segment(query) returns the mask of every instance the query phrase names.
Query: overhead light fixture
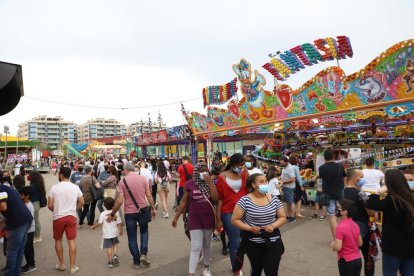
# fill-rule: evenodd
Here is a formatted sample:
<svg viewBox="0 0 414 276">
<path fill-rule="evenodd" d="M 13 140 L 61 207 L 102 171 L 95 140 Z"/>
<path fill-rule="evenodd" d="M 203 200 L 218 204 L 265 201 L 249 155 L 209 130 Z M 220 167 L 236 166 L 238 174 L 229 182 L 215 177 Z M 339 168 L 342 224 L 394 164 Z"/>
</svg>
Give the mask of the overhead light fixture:
<svg viewBox="0 0 414 276">
<path fill-rule="evenodd" d="M 279 127 L 280 125 L 280 123 L 275 123 L 275 127 Z"/>
<path fill-rule="evenodd" d="M 313 120 L 312 118 L 312 122 L 315 124 L 317 124 L 319 122 L 318 119 L 314 118 Z"/>
<path fill-rule="evenodd" d="M 325 126 L 324 125 L 320 125 L 320 128 L 324 128 Z"/>
</svg>

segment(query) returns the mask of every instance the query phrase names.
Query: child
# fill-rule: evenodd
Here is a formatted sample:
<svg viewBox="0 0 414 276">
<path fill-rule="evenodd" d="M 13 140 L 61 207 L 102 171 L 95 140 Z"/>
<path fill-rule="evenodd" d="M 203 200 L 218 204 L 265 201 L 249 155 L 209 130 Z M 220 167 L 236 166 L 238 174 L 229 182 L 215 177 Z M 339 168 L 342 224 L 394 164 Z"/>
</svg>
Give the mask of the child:
<svg viewBox="0 0 414 276">
<path fill-rule="evenodd" d="M 35 227 L 35 222 L 33 218 L 33 220 L 30 229 L 28 230 L 27 237 L 24 254 L 25 255 L 26 263 L 27 264 L 22 267 L 22 272 L 24 273 L 28 273 L 37 270 L 37 267 L 35 266 L 34 249 L 33 243 Z M 30 200 L 30 197 L 32 193 L 31 187 L 29 186 L 23 186 L 19 191 L 20 196 L 34 218 L 34 207 Z"/>
<path fill-rule="evenodd" d="M 323 194 L 322 189 L 322 179 L 317 176 L 316 177 L 316 192 L 317 190 L 315 197 L 315 205 L 314 214 L 310 217 L 313 218 L 317 218 L 319 215 L 319 220 L 321 221 L 325 220 L 326 216 L 326 195 Z"/>
<path fill-rule="evenodd" d="M 279 183 L 278 178 L 278 174 L 277 170 L 273 164 L 271 167 L 270 165 L 267 171 L 266 178 L 268 182 L 269 186 L 269 193 L 276 196 L 281 200 L 280 191 L 281 186 Z"/>
<path fill-rule="evenodd" d="M 338 267 L 340 276 L 359 276 L 362 268 L 361 254 L 360 256 L 359 248 L 363 244 L 359 227 L 352 219 L 357 210 L 356 203 L 348 199 L 340 200 L 336 210 L 336 216 L 341 217 L 341 220 L 336 228 L 335 240 L 331 243 L 331 247 L 333 250 L 338 252 Z"/>
<path fill-rule="evenodd" d="M 98 226 L 102 225 L 103 235 L 103 248 L 107 248 L 108 264 L 108 268 L 113 268 L 113 266 L 119 264 L 119 258 L 117 254 L 118 252 L 118 248 L 117 244 L 119 243 L 118 234 L 121 236 L 123 235 L 122 221 L 118 212 L 116 214 L 113 221 L 109 223 L 106 220 L 109 214 L 111 214 L 115 201 L 112 197 L 108 197 L 104 199 L 104 205 L 106 210 L 102 212 L 97 223 L 90 227 L 95 230 Z"/>
</svg>

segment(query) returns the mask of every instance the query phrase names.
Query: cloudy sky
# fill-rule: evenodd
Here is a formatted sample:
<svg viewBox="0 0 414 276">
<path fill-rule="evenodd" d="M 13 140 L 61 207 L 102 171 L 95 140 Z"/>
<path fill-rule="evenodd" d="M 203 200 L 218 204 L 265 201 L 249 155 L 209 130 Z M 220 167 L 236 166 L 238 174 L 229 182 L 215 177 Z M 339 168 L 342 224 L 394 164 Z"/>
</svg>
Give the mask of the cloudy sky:
<svg viewBox="0 0 414 276">
<path fill-rule="evenodd" d="M 80 125 L 90 118 L 114 118 L 127 124 L 147 118 L 149 111 L 154 121 L 160 111 L 168 126 L 184 124 L 179 104 L 164 105 L 183 101 L 187 110 L 202 111 L 201 89 L 208 85 L 224 84 L 235 77 L 230 66 L 244 57 L 267 78 L 267 89 L 272 90 L 273 79 L 261 66 L 268 61 L 268 54 L 279 50 L 284 51 L 304 42 L 312 43 L 315 39 L 343 35 L 349 36 L 355 57 L 340 62 L 347 75 L 360 69 L 388 47 L 400 41 L 414 37 L 414 2 L 409 0 L 397 1 L 324 1 L 320 0 L 280 1 L 212 0 L 208 1 L 186 0 L 156 0 L 152 1 L 120 0 L 115 1 L 99 0 L 94 1 L 80 0 L 63 1 L 43 0 L 20 0 L 4 1 L 0 3 L 0 61 L 22 64 L 25 94 L 17 108 L 8 114 L 0 117 L 0 130 L 5 124 L 9 126 L 12 134 L 16 134 L 19 123 L 38 115 L 61 116 Z M 324 62 L 295 74 L 286 83 L 296 88 L 320 70 L 336 63 Z M 130 108 L 122 110 L 115 108 Z"/>
</svg>

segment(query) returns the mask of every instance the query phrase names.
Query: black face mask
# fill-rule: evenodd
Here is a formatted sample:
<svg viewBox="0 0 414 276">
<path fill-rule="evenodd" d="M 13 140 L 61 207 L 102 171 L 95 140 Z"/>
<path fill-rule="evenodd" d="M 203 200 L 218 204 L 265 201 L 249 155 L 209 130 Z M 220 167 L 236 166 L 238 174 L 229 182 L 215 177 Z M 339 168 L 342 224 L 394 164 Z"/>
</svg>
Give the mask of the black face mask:
<svg viewBox="0 0 414 276">
<path fill-rule="evenodd" d="M 10 176 L 5 176 L 7 177 L 2 177 L 2 182 L 4 183 L 8 182 L 7 183 L 11 184 L 11 180 Z"/>
<path fill-rule="evenodd" d="M 78 171 L 81 172 L 83 171 L 83 167 L 78 167 Z"/>
<path fill-rule="evenodd" d="M 337 209 L 335 211 L 335 216 L 337 217 L 341 217 L 342 215 L 341 216 L 341 211 Z"/>
</svg>

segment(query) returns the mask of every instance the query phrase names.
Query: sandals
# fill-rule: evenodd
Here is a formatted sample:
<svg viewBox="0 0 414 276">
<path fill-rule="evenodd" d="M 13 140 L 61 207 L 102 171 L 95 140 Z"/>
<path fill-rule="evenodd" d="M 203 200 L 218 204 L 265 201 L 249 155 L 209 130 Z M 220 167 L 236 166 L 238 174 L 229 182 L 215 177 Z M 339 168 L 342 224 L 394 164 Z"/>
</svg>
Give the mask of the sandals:
<svg viewBox="0 0 414 276">
<path fill-rule="evenodd" d="M 57 264 L 55 267 L 56 270 L 61 271 L 65 271 L 66 270 L 65 265 L 63 265 Z"/>
</svg>

